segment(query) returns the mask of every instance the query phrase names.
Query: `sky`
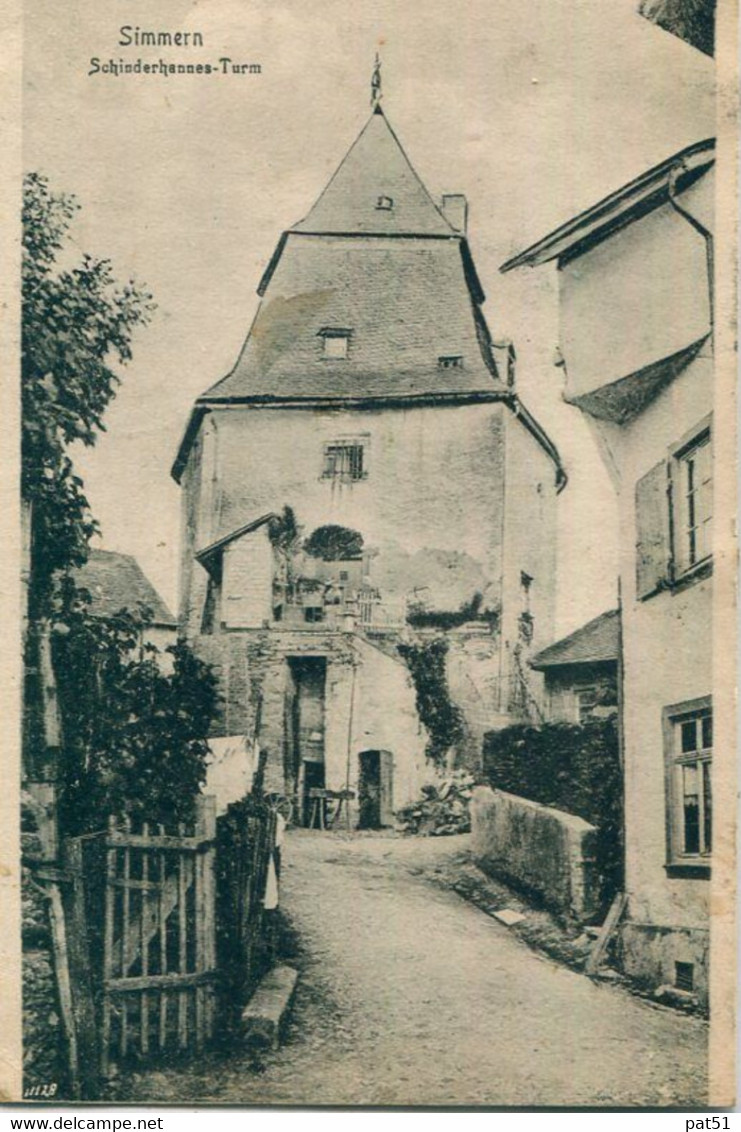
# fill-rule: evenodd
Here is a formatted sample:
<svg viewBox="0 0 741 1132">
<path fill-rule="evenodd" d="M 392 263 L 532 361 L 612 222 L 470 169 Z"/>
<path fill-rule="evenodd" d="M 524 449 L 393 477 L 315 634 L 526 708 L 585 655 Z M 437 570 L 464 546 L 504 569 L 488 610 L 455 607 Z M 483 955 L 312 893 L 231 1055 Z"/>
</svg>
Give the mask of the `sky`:
<svg viewBox="0 0 741 1132">
<path fill-rule="evenodd" d="M 123 369 L 120 391 L 106 414 L 107 430 L 94 449 L 74 453 L 107 548 L 134 554 L 173 610 L 177 605 L 180 492 L 169 473 L 193 400 L 232 368 L 257 307 L 256 286 L 282 232 L 306 214 L 369 116 L 370 78 L 375 51 L 381 51 L 384 111 L 431 195 L 463 191 L 469 200 L 469 242 L 487 297 L 484 312 L 494 337 L 515 340 L 519 395 L 558 445 L 571 481 L 559 498 L 559 636 L 615 603 L 617 505 L 582 414 L 562 401 L 562 371 L 552 364 L 559 335 L 554 267 L 498 274 L 503 260 L 678 149 L 714 133 L 713 62 L 636 15 L 636 0 L 411 0 L 350 5 L 346 0 L 158 0 L 156 6 L 139 0 L 38 0 L 24 11 L 24 168 L 46 173 L 55 189 L 76 194 L 82 206 L 72 233 L 75 249 L 111 259 L 117 279 L 134 278 L 152 292 L 159 307 L 150 325 L 135 334 L 133 361 Z M 88 75 L 91 59 L 259 62 L 261 74 L 196 76 Z M 119 47 L 121 24 L 149 30 L 202 32 L 203 48 Z"/>
</svg>

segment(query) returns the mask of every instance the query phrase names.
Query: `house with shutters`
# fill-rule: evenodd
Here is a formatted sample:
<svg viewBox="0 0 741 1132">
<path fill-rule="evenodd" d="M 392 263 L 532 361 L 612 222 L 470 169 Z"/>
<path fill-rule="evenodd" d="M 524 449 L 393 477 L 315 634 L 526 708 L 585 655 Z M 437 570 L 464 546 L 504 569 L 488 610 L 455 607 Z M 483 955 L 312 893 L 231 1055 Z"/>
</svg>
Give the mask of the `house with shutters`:
<svg viewBox="0 0 741 1132">
<path fill-rule="evenodd" d="M 527 657 L 552 638 L 555 574 L 555 498 L 567 480 L 555 446 L 517 396 L 514 348 L 492 339 L 481 309 L 485 296 L 468 244 L 468 204 L 460 193 L 433 199 L 413 168 L 383 110 L 376 82 L 371 116 L 307 216 L 282 234 L 258 288 L 260 304 L 235 366 L 196 401 L 172 471 L 183 499 L 180 631 L 218 671 L 224 698 L 219 736 L 246 735 L 267 753 L 266 786 L 295 798 L 294 813 L 310 821 L 317 790 L 351 791 L 351 821 L 386 826 L 397 808 L 414 799 L 430 771 L 424 760 L 428 736 L 417 712 L 417 690 L 398 647 L 401 642 L 422 644 L 450 629 L 447 656 L 448 693 L 463 711 L 472 757 L 483 729 L 524 716 L 537 698 L 541 677 L 527 668 Z"/>
<path fill-rule="evenodd" d="M 714 140 L 696 142 L 658 164 L 504 264 L 502 270 L 553 263 L 557 266 L 560 315 L 560 359 L 566 376 L 565 400 L 579 408 L 591 426 L 619 498 L 622 646 L 621 699 L 625 781 L 625 869 L 627 905 L 619 933 L 625 971 L 650 986 L 664 985 L 707 998 L 710 881 L 713 846 L 712 775 L 713 742 L 712 671 L 713 289 Z"/>
</svg>

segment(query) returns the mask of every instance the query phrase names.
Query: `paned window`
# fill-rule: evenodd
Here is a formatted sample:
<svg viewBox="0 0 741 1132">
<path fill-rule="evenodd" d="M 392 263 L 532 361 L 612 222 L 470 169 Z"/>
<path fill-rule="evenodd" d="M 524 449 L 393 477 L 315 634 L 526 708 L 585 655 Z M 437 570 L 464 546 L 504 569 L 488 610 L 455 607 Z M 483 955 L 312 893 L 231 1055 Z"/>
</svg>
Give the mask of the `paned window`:
<svg viewBox="0 0 741 1132">
<path fill-rule="evenodd" d="M 669 864 L 708 864 L 712 848 L 712 784 L 711 779 L 713 736 L 712 709 L 708 698 L 665 710 L 665 734 L 667 750 L 667 807 L 668 825 L 667 836 Z"/>
<path fill-rule="evenodd" d="M 706 575 L 712 563 L 712 440 L 709 423 L 704 423 L 703 427 L 693 430 L 693 434 L 671 449 L 668 456 L 653 467 L 638 480 L 635 491 L 636 538 L 636 597 L 642 601 L 663 590 L 698 580 Z"/>
</svg>

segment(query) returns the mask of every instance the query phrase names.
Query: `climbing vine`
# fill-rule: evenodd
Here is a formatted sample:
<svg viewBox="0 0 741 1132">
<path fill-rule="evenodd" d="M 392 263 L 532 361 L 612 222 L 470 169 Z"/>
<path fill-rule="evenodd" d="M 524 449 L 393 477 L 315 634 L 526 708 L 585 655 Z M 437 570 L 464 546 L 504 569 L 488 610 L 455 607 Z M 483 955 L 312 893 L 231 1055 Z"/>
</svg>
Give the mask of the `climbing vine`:
<svg viewBox="0 0 741 1132">
<path fill-rule="evenodd" d="M 440 637 L 420 644 L 399 644 L 398 649 L 408 667 L 416 690 L 416 704 L 419 718 L 428 730 L 429 736 L 426 753 L 428 760 L 440 766 L 444 764 L 447 753 L 452 748 L 458 747 L 465 740 L 465 727 L 461 711 L 450 699 L 445 669 L 445 660 L 449 645 L 445 638 Z"/>
</svg>

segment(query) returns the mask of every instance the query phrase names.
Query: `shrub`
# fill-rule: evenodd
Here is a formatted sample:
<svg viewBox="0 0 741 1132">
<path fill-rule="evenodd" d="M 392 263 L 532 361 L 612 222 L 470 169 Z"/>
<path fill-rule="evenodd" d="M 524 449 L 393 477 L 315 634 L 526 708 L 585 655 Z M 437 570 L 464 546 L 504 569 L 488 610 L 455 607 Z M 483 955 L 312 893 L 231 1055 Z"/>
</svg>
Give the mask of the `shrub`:
<svg viewBox="0 0 741 1132">
<path fill-rule="evenodd" d="M 477 590 L 470 601 L 463 603 L 457 611 L 428 610 L 411 608 L 407 615 L 407 623 L 416 628 L 437 628 L 443 630 L 454 629 L 470 621 L 482 621 L 488 623 L 493 629 L 497 628 L 499 621 L 499 610 L 482 609 L 483 601 L 483 595 Z"/>
<path fill-rule="evenodd" d="M 170 672 L 161 671 L 156 647 L 142 642 L 148 616 L 124 611 L 108 618 L 92 617 L 87 610 L 86 592 L 67 586 L 68 606 L 55 634 L 54 657 L 64 740 L 61 767 L 63 789 L 60 819 L 64 833 L 75 835 L 103 828 L 108 815 L 126 813 L 141 820 L 169 824 L 191 820 L 198 792 L 206 777 L 207 738 L 217 705 L 216 679 L 210 669 L 182 642 L 166 650 L 174 657 Z"/>
</svg>

